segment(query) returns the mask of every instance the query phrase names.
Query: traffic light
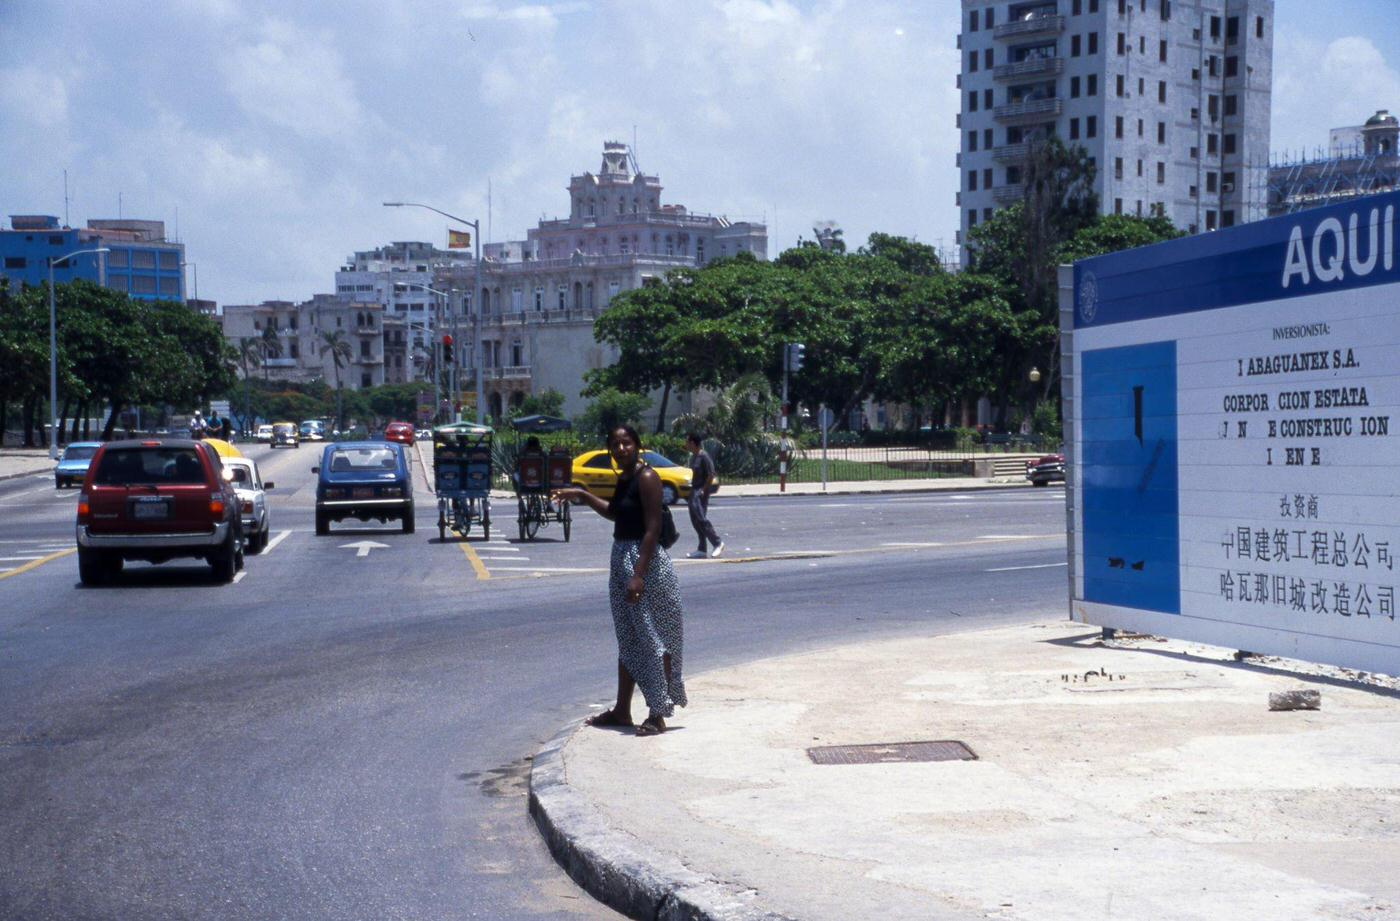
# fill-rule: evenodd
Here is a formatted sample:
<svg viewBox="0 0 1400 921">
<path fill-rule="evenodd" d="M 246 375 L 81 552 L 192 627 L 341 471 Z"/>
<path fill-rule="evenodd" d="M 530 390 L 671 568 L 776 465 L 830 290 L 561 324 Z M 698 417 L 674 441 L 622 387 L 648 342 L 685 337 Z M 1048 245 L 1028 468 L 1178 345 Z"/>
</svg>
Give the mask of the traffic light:
<svg viewBox="0 0 1400 921">
<path fill-rule="evenodd" d="M 794 373 L 800 371 L 803 366 L 805 358 L 805 344 L 801 343 L 790 343 L 788 346 L 788 367 L 789 371 Z"/>
<path fill-rule="evenodd" d="M 451 367 L 454 363 L 453 339 L 451 335 L 443 335 L 442 340 L 442 355 L 444 364 Z"/>
</svg>

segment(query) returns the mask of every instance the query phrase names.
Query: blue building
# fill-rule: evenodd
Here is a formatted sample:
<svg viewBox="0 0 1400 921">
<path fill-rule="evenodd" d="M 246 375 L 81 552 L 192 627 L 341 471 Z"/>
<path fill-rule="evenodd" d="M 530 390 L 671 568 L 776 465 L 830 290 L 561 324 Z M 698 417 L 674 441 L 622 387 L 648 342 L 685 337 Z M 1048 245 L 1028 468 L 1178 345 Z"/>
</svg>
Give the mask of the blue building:
<svg viewBox="0 0 1400 921">
<path fill-rule="evenodd" d="M 12 288 L 43 285 L 48 279 L 48 261 L 79 249 L 106 247 L 110 253 L 82 255 L 54 267 L 54 282 L 63 283 L 79 278 L 101 284 L 142 300 L 186 300 L 183 267 L 185 256 L 183 244 L 166 241 L 163 222 L 139 220 L 89 220 L 86 228 L 63 227 L 57 217 L 46 215 L 10 215 L 11 229 L 0 231 L 0 277 L 7 278 Z"/>
</svg>

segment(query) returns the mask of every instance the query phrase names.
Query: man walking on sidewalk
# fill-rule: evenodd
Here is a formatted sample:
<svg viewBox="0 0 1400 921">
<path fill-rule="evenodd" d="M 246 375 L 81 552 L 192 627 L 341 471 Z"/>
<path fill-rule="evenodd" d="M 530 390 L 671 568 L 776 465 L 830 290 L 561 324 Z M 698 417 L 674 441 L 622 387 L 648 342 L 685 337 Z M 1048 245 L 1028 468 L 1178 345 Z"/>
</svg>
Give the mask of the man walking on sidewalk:
<svg viewBox="0 0 1400 921">
<path fill-rule="evenodd" d="M 688 500 L 688 508 L 691 522 L 697 533 L 699 541 L 698 550 L 689 554 L 688 558 L 697 559 L 709 557 L 717 558 L 721 555 L 724 545 L 708 518 L 708 500 L 713 490 L 715 478 L 715 468 L 712 458 L 703 450 L 700 434 L 691 431 L 686 437 L 686 447 L 691 453 L 689 465 L 692 472 L 691 489 Z M 707 541 L 714 549 L 707 553 Z"/>
</svg>

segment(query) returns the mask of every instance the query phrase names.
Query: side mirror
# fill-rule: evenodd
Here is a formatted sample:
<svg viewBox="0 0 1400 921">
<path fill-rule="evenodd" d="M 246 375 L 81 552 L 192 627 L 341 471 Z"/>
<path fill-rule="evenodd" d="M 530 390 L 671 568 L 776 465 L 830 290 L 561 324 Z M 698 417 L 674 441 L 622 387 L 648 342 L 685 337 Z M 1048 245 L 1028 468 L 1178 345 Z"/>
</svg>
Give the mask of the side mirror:
<svg viewBox="0 0 1400 921">
<path fill-rule="evenodd" d="M 274 488 L 274 483 L 270 481 L 263 482 L 263 490 L 270 490 Z"/>
<path fill-rule="evenodd" d="M 320 470 L 320 466 L 313 466 L 310 471 L 314 474 L 319 474 Z"/>
</svg>

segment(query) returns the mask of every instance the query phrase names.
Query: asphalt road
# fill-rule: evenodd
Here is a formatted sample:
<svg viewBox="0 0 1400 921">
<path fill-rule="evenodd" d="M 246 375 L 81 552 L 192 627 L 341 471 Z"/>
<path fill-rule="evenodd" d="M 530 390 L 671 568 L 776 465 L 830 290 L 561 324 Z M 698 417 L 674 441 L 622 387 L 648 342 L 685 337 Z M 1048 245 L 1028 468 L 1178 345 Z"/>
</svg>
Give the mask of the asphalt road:
<svg viewBox="0 0 1400 921">
<path fill-rule="evenodd" d="M 579 517 L 569 544 L 551 527 L 533 545 L 514 542 L 513 508 L 499 506 L 491 542 L 437 543 L 432 499 L 419 478 L 418 533 L 404 536 L 395 526 L 336 527 L 328 538 L 312 533 L 314 450 L 250 450 L 271 481 L 273 543 L 232 586 L 215 584 L 203 563 L 129 564 L 115 586 L 83 589 L 71 553 L 76 491 L 56 491 L 45 475 L 0 484 L 0 919 L 404 919 L 617 917 L 572 885 L 544 850 L 525 812 L 524 784 L 531 754 L 561 727 L 611 696 L 615 655 L 604 582 L 611 526 L 592 515 Z M 689 672 L 862 638 L 971 629 L 1065 613 L 1063 492 L 1051 489 L 856 497 L 714 500 L 711 515 L 727 541 L 725 561 L 678 561 L 687 613 L 685 663 Z M 689 548 L 690 530 L 681 507 L 679 555 Z"/>
</svg>

